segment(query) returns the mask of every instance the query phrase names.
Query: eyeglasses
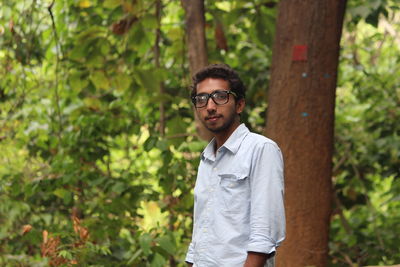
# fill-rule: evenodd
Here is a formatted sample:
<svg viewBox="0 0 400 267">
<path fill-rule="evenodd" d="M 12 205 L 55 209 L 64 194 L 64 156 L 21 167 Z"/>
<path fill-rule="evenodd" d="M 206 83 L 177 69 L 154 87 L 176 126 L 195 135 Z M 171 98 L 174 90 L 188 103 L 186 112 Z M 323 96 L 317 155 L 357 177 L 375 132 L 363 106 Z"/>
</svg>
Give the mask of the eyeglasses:
<svg viewBox="0 0 400 267">
<path fill-rule="evenodd" d="M 228 103 L 229 99 L 229 94 L 232 94 L 235 98 L 238 95 L 234 92 L 229 90 L 217 90 L 210 94 L 204 93 L 196 95 L 192 97 L 192 101 L 195 107 L 197 108 L 201 108 L 206 106 L 210 97 L 211 97 L 215 104 L 220 105 L 222 105 Z"/>
</svg>

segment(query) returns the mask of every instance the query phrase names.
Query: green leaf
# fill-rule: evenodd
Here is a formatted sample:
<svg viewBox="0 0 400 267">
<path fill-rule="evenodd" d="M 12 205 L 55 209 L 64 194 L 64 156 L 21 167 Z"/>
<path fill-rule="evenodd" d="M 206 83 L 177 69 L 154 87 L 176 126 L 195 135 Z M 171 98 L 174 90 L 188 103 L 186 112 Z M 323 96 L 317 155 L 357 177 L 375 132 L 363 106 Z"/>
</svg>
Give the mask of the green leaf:
<svg viewBox="0 0 400 267">
<path fill-rule="evenodd" d="M 159 138 L 151 136 L 145 141 L 144 146 L 145 151 L 147 151 L 147 152 L 154 148 L 156 146 L 158 139 Z"/>
<path fill-rule="evenodd" d="M 53 194 L 60 198 L 64 198 L 65 194 L 66 194 L 69 192 L 63 188 L 57 188 L 57 189 L 53 191 Z"/>
<path fill-rule="evenodd" d="M 365 18 L 366 17 L 367 17 L 370 12 L 370 8 L 369 7 L 365 5 L 361 5 L 350 9 L 349 12 L 350 13 L 354 16 L 360 16 Z"/>
<path fill-rule="evenodd" d="M 168 150 L 168 142 L 167 142 L 164 140 L 158 140 L 156 146 L 156 147 L 162 151 L 164 151 Z"/>
<path fill-rule="evenodd" d="M 101 101 L 97 98 L 92 97 L 88 97 L 83 100 L 85 105 L 86 106 L 90 108 L 91 109 L 96 110 L 100 110 L 101 106 Z"/>
<path fill-rule="evenodd" d="M 120 0 L 105 0 L 103 4 L 104 7 L 106 8 L 113 9 L 121 5 L 122 3 L 122 1 Z"/>
<path fill-rule="evenodd" d="M 156 240 L 162 249 L 163 249 L 168 253 L 171 255 L 174 255 L 176 251 L 176 247 L 175 245 L 169 236 L 164 236 L 160 237 Z"/>
<path fill-rule="evenodd" d="M 150 28 L 153 29 L 157 28 L 158 24 L 157 19 L 154 15 L 150 14 L 149 14 L 141 18 L 142 26 L 143 24 L 146 28 Z"/>
<path fill-rule="evenodd" d="M 127 90 L 130 86 L 132 82 L 132 78 L 128 75 L 124 73 L 117 73 L 112 79 L 112 86 L 118 91 L 123 91 Z"/>
<path fill-rule="evenodd" d="M 76 41 L 76 45 L 81 45 L 84 43 L 86 44 L 96 38 L 105 36 L 105 35 L 107 31 L 108 30 L 103 27 L 99 26 L 94 26 L 87 28 L 87 29 L 76 36 L 75 35 Z"/>
<path fill-rule="evenodd" d="M 109 80 L 104 72 L 105 71 L 93 71 L 90 76 L 90 80 L 92 81 L 96 88 L 101 89 L 108 89 L 110 88 L 110 84 Z"/>
<path fill-rule="evenodd" d="M 169 144 L 173 145 L 177 147 L 184 142 L 185 138 L 182 134 L 185 134 L 187 129 L 188 124 L 184 122 L 181 116 L 178 115 L 167 121 L 167 135 Z"/>
<path fill-rule="evenodd" d="M 166 260 L 163 256 L 158 253 L 155 253 L 155 254 L 150 266 L 153 267 L 161 267 L 165 266 L 166 262 Z"/>
<path fill-rule="evenodd" d="M 58 252 L 59 256 L 60 256 L 67 259 L 72 260 L 73 258 L 73 257 L 70 251 L 65 250 L 61 250 L 60 252 L 59 250 L 59 254 Z"/>
<path fill-rule="evenodd" d="M 82 62 L 82 60 L 83 62 L 87 53 L 87 48 L 85 45 L 81 44 L 79 45 L 75 45 L 73 49 L 70 51 L 69 56 L 70 59 Z"/>
<path fill-rule="evenodd" d="M 102 40 L 99 40 L 99 44 L 101 53 L 103 56 L 108 56 L 110 52 L 111 48 L 110 44 L 109 44 L 108 40 L 104 39 L 100 39 Z"/>
<path fill-rule="evenodd" d="M 129 259 L 127 263 L 130 264 L 131 264 L 139 257 L 142 252 L 142 249 L 138 249 Z"/>
<path fill-rule="evenodd" d="M 124 239 L 128 240 L 132 245 L 133 243 L 134 245 L 135 241 L 132 236 L 129 230 L 125 228 L 122 228 L 120 231 L 119 236 Z"/>
<path fill-rule="evenodd" d="M 74 91 L 79 92 L 84 88 L 87 86 L 88 86 L 89 82 L 87 79 L 84 79 L 82 78 L 80 73 L 74 73 L 69 76 L 69 82 L 71 87 Z"/>
<path fill-rule="evenodd" d="M 149 255 L 150 255 L 151 249 L 150 251 L 152 239 L 150 235 L 151 234 L 145 233 L 141 235 L 140 234 L 139 240 L 139 244 L 143 252 L 146 256 Z"/>
<path fill-rule="evenodd" d="M 88 68 L 102 68 L 104 64 L 104 57 L 101 53 L 100 48 L 99 50 L 95 50 L 90 53 L 88 58 L 87 59 L 86 64 Z"/>
<path fill-rule="evenodd" d="M 65 204 L 69 204 L 71 202 L 72 198 L 72 193 L 68 191 L 63 188 L 57 188 L 57 189 L 53 191 L 53 194 L 62 199 L 64 199 L 63 200 Z"/>
<path fill-rule="evenodd" d="M 150 92 L 155 93 L 153 92 L 158 92 L 160 87 L 160 82 L 159 77 L 155 75 L 155 69 L 151 69 L 145 70 L 136 69 L 134 73 L 134 75 L 139 84 L 145 89 Z"/>
<path fill-rule="evenodd" d="M 126 186 L 124 183 L 120 182 L 116 182 L 112 188 L 111 190 L 119 195 L 120 194 L 121 194 L 124 190 L 125 192 Z"/>
</svg>

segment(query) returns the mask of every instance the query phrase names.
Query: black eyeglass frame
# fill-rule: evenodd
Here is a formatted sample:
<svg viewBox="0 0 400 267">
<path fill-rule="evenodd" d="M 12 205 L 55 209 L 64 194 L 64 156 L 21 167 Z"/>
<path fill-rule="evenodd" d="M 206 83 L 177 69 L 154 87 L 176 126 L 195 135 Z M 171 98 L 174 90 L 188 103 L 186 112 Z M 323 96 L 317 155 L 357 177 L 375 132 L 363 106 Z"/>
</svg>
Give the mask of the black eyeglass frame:
<svg viewBox="0 0 400 267">
<path fill-rule="evenodd" d="M 205 93 L 204 93 L 196 95 L 192 97 L 191 98 L 193 105 L 197 108 L 202 108 L 206 106 L 207 106 L 209 99 L 211 98 L 216 105 L 223 105 L 229 102 L 229 94 L 231 94 L 235 97 L 237 98 L 238 96 L 236 93 L 230 90 L 216 90 L 209 94 Z M 221 104 L 217 103 L 215 99 L 214 100 L 214 95 L 217 93 L 227 93 L 227 97 L 228 95 L 226 102 Z M 196 97 L 198 97 L 199 96 L 206 96 L 207 98 L 204 105 L 200 106 L 197 106 L 196 103 Z"/>
</svg>

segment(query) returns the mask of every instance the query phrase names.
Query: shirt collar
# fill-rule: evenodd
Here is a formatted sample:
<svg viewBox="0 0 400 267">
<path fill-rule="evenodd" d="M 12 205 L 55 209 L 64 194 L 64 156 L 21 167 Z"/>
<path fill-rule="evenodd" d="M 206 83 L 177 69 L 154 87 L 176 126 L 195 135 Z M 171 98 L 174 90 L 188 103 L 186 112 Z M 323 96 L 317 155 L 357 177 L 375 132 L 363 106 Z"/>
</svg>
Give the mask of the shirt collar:
<svg viewBox="0 0 400 267">
<path fill-rule="evenodd" d="M 249 130 L 245 125 L 244 123 L 241 123 L 235 130 L 231 135 L 221 147 L 220 149 L 223 147 L 230 151 L 231 153 L 235 154 L 238 150 L 243 140 L 247 135 L 250 131 Z M 212 161 L 216 160 L 215 159 L 214 149 L 215 145 L 215 139 L 214 137 L 206 147 L 202 153 L 201 156 L 202 159 L 208 159 Z"/>
<path fill-rule="evenodd" d="M 239 125 L 227 140 L 222 146 L 223 147 L 224 147 L 230 151 L 234 154 L 237 152 L 243 140 L 247 135 L 250 131 L 249 130 L 245 125 L 244 123 L 243 123 Z"/>
</svg>

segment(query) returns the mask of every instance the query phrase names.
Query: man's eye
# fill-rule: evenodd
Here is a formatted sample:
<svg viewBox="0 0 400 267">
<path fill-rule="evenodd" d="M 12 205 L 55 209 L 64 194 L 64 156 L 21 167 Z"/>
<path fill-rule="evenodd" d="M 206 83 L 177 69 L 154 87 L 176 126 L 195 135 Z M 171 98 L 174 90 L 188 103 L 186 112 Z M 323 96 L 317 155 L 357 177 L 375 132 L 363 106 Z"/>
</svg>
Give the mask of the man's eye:
<svg viewBox="0 0 400 267">
<path fill-rule="evenodd" d="M 205 95 L 200 95 L 196 97 L 197 99 L 197 101 L 202 102 L 207 100 L 207 96 Z"/>
<path fill-rule="evenodd" d="M 214 98 L 221 99 L 226 99 L 227 95 L 228 94 L 222 93 L 215 93 L 214 96 Z"/>
</svg>

